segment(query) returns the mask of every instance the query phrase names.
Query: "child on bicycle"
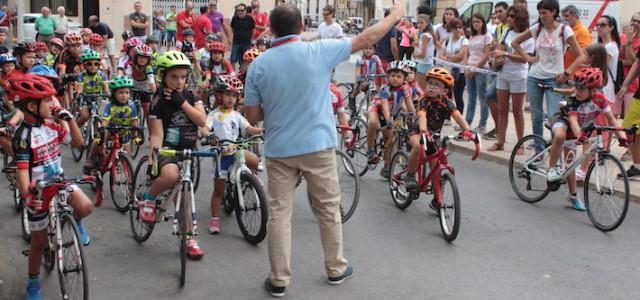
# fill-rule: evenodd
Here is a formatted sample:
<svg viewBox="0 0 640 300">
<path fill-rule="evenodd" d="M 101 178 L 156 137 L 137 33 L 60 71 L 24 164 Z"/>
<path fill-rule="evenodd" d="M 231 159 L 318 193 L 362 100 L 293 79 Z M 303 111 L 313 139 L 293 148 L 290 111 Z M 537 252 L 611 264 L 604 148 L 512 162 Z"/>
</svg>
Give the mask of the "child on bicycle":
<svg viewBox="0 0 640 300">
<path fill-rule="evenodd" d="M 16 109 L 15 108 L 12 101 L 11 101 L 5 96 L 2 102 L 2 106 L 0 110 L 1 114 L 2 127 L 10 127 L 11 129 L 15 129 L 17 123 L 12 124 L 10 121 L 15 114 Z M 4 85 L 6 79 L 6 75 L 10 72 L 15 68 L 15 57 L 8 53 L 0 54 L 0 84 Z M 0 137 L 0 146 L 7 156 L 8 155 L 14 157 L 13 153 L 13 149 L 11 144 L 10 135 L 6 133 L 6 136 Z M 14 164 L 13 158 L 10 164 L 10 166 Z"/>
<path fill-rule="evenodd" d="M 100 59 L 101 66 L 101 70 L 105 72 L 105 74 L 110 75 L 110 61 L 105 49 L 104 44 L 104 40 L 101 34 L 95 33 L 91 35 L 90 42 L 90 46 L 91 50 L 95 51 L 100 54 L 101 60 Z"/>
<path fill-rule="evenodd" d="M 195 40 L 194 33 L 193 29 L 188 28 L 183 31 L 184 40 L 176 42 L 176 50 L 177 50 L 185 54 L 189 58 L 193 65 L 196 72 L 195 74 L 200 74 L 201 72 L 200 66 L 197 60 L 197 49 L 195 45 Z"/>
<path fill-rule="evenodd" d="M 46 63 L 46 56 L 48 52 L 48 47 L 46 43 L 44 42 L 36 42 L 36 51 L 35 64 L 37 65 L 41 65 Z"/>
<path fill-rule="evenodd" d="M 266 51 L 268 47 L 268 43 L 266 39 L 261 37 L 256 40 L 255 46 L 260 52 L 264 52 Z"/>
<path fill-rule="evenodd" d="M 75 33 L 69 33 L 64 36 L 65 48 L 61 54 L 60 54 L 56 63 L 59 75 L 62 79 L 62 84 L 64 91 L 64 101 L 65 107 L 68 107 L 72 100 L 73 91 L 72 89 L 76 88 L 76 82 L 77 78 L 65 78 L 64 75 L 69 74 L 76 74 L 81 71 L 82 63 L 80 56 L 81 52 L 82 37 Z"/>
<path fill-rule="evenodd" d="M 147 45 L 152 50 L 152 54 L 150 60 L 150 64 L 154 72 L 155 72 L 156 68 L 156 63 L 157 59 L 160 54 L 157 49 L 159 41 L 155 36 L 151 35 L 150 35 L 146 37 L 145 41 L 145 45 Z"/>
<path fill-rule="evenodd" d="M 218 89 L 222 94 L 222 103 L 208 115 L 206 125 L 203 129 L 203 135 L 208 136 L 210 132 L 220 139 L 237 140 L 244 131 L 250 135 L 254 135 L 262 133 L 263 129 L 252 126 L 240 113 L 234 110 L 236 102 L 240 100 L 242 94 L 243 84 L 238 78 L 231 76 L 225 75 L 221 77 Z M 220 177 L 214 179 L 214 190 L 211 197 L 211 218 L 208 223 L 208 230 L 210 234 L 216 234 L 220 232 L 220 205 L 225 189 L 225 185 L 229 169 L 234 162 L 235 158 L 235 148 L 230 148 L 223 152 L 220 161 Z M 259 158 L 253 153 L 244 149 L 247 166 L 255 172 L 257 170 Z"/>
<path fill-rule="evenodd" d="M 599 68 L 587 67 L 578 70 L 570 84 L 575 87 L 575 95 L 567 99 L 567 105 L 560 110 L 550 121 L 553 135 L 553 140 L 549 155 L 549 170 L 546 177 L 549 182 L 556 182 L 562 179 L 564 171 L 557 163 L 564 149 L 565 155 L 570 151 L 575 151 L 577 147 L 576 138 L 578 143 L 586 142 L 591 135 L 591 131 L 582 131 L 593 125 L 599 114 L 604 114 L 610 126 L 617 126 L 617 122 L 611 111 L 608 100 L 601 92 L 603 81 L 603 73 Z M 576 210 L 584 211 L 585 207 L 580 197 L 577 193 L 577 187 L 575 174 L 573 171 L 567 178 L 570 195 L 566 198 Z M 624 132 L 616 132 L 621 146 L 626 146 L 626 136 Z"/>
<path fill-rule="evenodd" d="M 131 78 L 123 76 L 116 76 L 109 81 L 109 88 L 111 92 L 110 101 L 105 107 L 102 113 L 102 127 L 115 126 L 125 126 L 138 127 L 138 114 L 136 104 L 130 100 L 130 90 L 134 87 L 134 83 Z M 100 155 L 103 147 L 92 147 L 92 151 L 86 161 L 83 170 L 83 174 L 90 174 L 94 169 L 99 167 L 100 159 Z M 121 143 L 128 153 L 130 150 L 129 142 L 133 136 L 133 144 L 141 144 L 142 140 L 138 135 L 138 131 L 134 131 L 130 134 L 120 134 Z M 94 139 L 93 144 L 100 146 L 108 138 L 105 132 L 101 132 L 99 137 Z"/>
<path fill-rule="evenodd" d="M 386 140 L 391 137 L 393 125 L 393 118 L 400 111 L 416 112 L 411 98 L 412 93 L 409 85 L 405 83 L 407 73 L 406 64 L 402 61 L 394 61 L 389 64 L 387 72 L 387 77 L 388 83 L 382 86 L 378 95 L 372 102 L 369 112 L 367 139 L 368 150 L 367 154 L 369 164 L 374 164 L 378 162 L 379 158 L 374 148 L 377 135 L 377 130 L 381 128 L 383 139 Z M 385 166 L 381 170 L 381 176 L 388 177 L 388 171 L 389 151 L 385 150 L 384 155 Z"/>
<path fill-rule="evenodd" d="M 148 116 L 150 151 L 164 147 L 179 150 L 195 148 L 198 137 L 198 128 L 206 126 L 206 114 L 201 100 L 197 99 L 193 93 L 186 89 L 187 80 L 191 69 L 191 61 L 183 53 L 176 51 L 169 51 L 158 57 L 158 66 L 157 75 L 162 81 L 152 101 L 152 105 Z M 156 220 L 156 197 L 161 193 L 172 188 L 179 183 L 179 167 L 178 160 L 174 157 L 160 156 L 158 160 L 158 176 L 153 181 L 148 192 L 143 195 L 144 200 L 140 207 L 140 217 L 145 222 L 153 224 Z M 187 254 L 191 259 L 200 259 L 204 254 L 194 239 L 189 239 L 187 246 Z"/>
<path fill-rule="evenodd" d="M 411 151 L 407 166 L 407 173 L 405 179 L 405 187 L 407 191 L 414 191 L 419 188 L 415 176 L 418 166 L 420 154 L 420 141 L 421 135 L 427 136 L 427 141 L 424 141 L 426 146 L 426 155 L 432 155 L 438 151 L 438 145 L 431 137 L 431 133 L 440 133 L 445 121 L 453 118 L 456 122 L 463 130 L 460 135 L 463 139 L 468 140 L 473 139 L 474 134 L 462 115 L 457 109 L 455 103 L 447 96 L 454 85 L 454 78 L 447 69 L 436 67 L 429 71 L 426 75 L 427 83 L 424 97 L 420 99 L 416 125 L 414 123 L 414 132 L 410 137 Z M 429 206 L 436 211 L 437 203 L 434 198 Z M 432 168 L 435 162 L 430 160 L 429 167 Z"/>
<path fill-rule="evenodd" d="M 365 91 L 369 88 L 378 88 L 381 84 L 381 78 L 376 79 L 375 84 L 376 82 L 376 87 L 369 87 L 369 81 L 361 80 L 361 76 L 366 75 L 386 74 L 380 59 L 375 53 L 376 45 L 372 45 L 365 48 L 361 57 L 357 60 L 356 65 L 356 78 L 358 81 L 350 97 L 349 101 L 349 105 L 355 107 L 355 99 L 360 92 Z"/>
<path fill-rule="evenodd" d="M 205 84 L 209 83 L 211 79 L 218 75 L 228 75 L 235 76 L 235 71 L 230 61 L 224 58 L 225 48 L 225 44 L 219 41 L 215 41 L 207 45 L 209 46 L 207 50 L 210 54 L 210 58 L 206 63 L 203 69 L 204 81 Z"/>
<path fill-rule="evenodd" d="M 42 198 L 38 199 L 30 187 L 35 181 L 63 175 L 61 143 L 70 143 L 75 146 L 83 145 L 83 140 L 80 130 L 69 112 L 59 107 L 53 107 L 50 100 L 55 95 L 56 91 L 52 84 L 44 78 L 30 74 L 11 78 L 5 83 L 8 96 L 25 115 L 25 119 L 15 133 L 13 141 L 13 146 L 16 153 L 18 186 L 28 209 L 28 217 L 31 236 L 28 263 L 27 299 L 41 299 L 39 274 L 44 249 L 47 244 L 48 209 L 49 203 L 57 194 L 57 189 L 45 189 L 42 193 Z M 85 245 L 90 244 L 90 237 L 80 220 L 91 213 L 93 206 L 88 197 L 74 184 L 66 188 L 69 193 L 68 203 L 73 209 L 73 214 L 76 220 L 81 237 L 81 242 Z M 55 123 L 54 116 L 60 121 Z"/>
<path fill-rule="evenodd" d="M 52 38 L 49 42 L 49 51 L 46 55 L 45 60 L 45 64 L 50 67 L 55 67 L 57 59 L 60 54 L 64 48 L 64 41 L 59 38 Z"/>
<path fill-rule="evenodd" d="M 136 47 L 141 44 L 140 41 L 134 38 L 131 38 L 125 42 L 122 49 L 123 54 L 120 58 L 117 63 L 117 75 L 124 75 L 128 65 L 129 65 L 134 58 L 136 53 Z"/>
<path fill-rule="evenodd" d="M 246 78 L 246 73 L 250 64 L 258 57 L 262 54 L 262 51 L 254 47 L 255 48 L 251 48 L 244 53 L 241 61 L 240 64 L 239 70 L 237 75 L 240 80 L 244 83 Z"/>
<path fill-rule="evenodd" d="M 81 51 L 84 51 L 92 49 L 91 48 L 90 41 L 91 41 L 91 37 L 93 33 L 91 29 L 87 28 L 83 28 L 80 30 L 80 34 L 82 38 Z"/>
<path fill-rule="evenodd" d="M 148 112 L 151 100 L 151 96 L 156 90 L 156 82 L 151 63 L 151 58 L 153 51 L 149 46 L 142 44 L 137 46 L 136 45 L 134 57 L 127 66 L 125 72 L 125 76 L 132 78 L 134 81 L 134 87 L 138 90 L 143 92 L 142 94 L 141 105 L 144 111 L 144 115 L 148 115 Z"/>
<path fill-rule="evenodd" d="M 79 107 L 80 116 L 77 122 L 80 127 L 90 118 L 90 115 L 88 107 L 89 103 L 98 100 L 94 98 L 90 99 L 87 94 L 109 94 L 107 75 L 100 69 L 101 63 L 101 57 L 98 52 L 91 50 L 86 50 L 81 55 L 81 60 L 85 70 L 78 76 L 78 85 L 77 89 L 78 93 L 85 95 L 84 99 L 84 103 L 77 103 L 83 105 Z"/>
<path fill-rule="evenodd" d="M 13 49 L 13 55 L 16 59 L 16 63 L 15 67 L 11 71 L 6 74 L 6 77 L 9 78 L 14 76 L 19 77 L 23 75 L 28 73 L 31 68 L 35 65 L 35 61 L 36 49 L 35 43 L 31 42 L 27 42 L 25 43 L 18 43 Z"/>
<path fill-rule="evenodd" d="M 420 99 L 424 96 L 424 92 L 417 84 L 415 75 L 417 70 L 417 64 L 414 60 L 409 60 L 405 62 L 407 66 L 407 77 L 406 81 L 409 85 L 411 89 L 412 93 L 412 100 L 415 106 L 417 106 Z"/>
</svg>

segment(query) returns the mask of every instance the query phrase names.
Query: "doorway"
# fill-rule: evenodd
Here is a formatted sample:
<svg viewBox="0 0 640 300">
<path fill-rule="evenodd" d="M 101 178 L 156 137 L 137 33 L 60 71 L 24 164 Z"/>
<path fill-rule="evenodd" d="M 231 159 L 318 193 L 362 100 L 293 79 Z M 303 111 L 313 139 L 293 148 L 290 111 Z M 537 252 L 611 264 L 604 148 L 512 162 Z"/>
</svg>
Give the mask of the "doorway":
<svg viewBox="0 0 640 300">
<path fill-rule="evenodd" d="M 88 18 L 93 15 L 99 16 L 99 1 L 93 0 L 83 0 L 83 6 L 82 11 L 83 9 L 82 20 L 82 27 L 87 27 L 88 25 Z"/>
</svg>

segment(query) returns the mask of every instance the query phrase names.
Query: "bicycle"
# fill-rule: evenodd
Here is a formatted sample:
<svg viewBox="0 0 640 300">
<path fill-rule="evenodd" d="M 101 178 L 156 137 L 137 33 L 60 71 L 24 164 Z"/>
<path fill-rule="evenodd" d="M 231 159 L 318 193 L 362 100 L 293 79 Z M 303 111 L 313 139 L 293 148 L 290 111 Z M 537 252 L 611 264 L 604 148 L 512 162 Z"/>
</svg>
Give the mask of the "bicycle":
<svg viewBox="0 0 640 300">
<path fill-rule="evenodd" d="M 78 81 L 80 74 L 78 73 L 69 73 L 61 75 L 61 84 L 64 88 L 64 99 L 63 97 L 64 102 L 63 104 L 65 109 L 70 109 L 72 103 L 68 103 L 77 97 L 77 90 L 76 85 Z"/>
<path fill-rule="evenodd" d="M 84 249 L 73 213 L 73 209 L 68 205 L 67 200 L 70 194 L 65 189 L 72 184 L 92 184 L 96 178 L 92 176 L 87 176 L 80 178 L 67 178 L 60 176 L 55 176 L 46 180 L 37 180 L 34 186 L 39 199 L 41 199 L 44 188 L 54 188 L 58 190 L 57 195 L 49 202 L 48 212 L 49 223 L 47 230 L 48 244 L 43 252 L 43 264 L 47 272 L 53 271 L 57 261 L 59 282 L 63 299 L 89 299 L 89 282 L 87 265 L 84 255 Z M 28 256 L 28 249 L 22 253 Z"/>
<path fill-rule="evenodd" d="M 17 181 L 17 171 L 16 166 L 8 166 L 8 155 L 3 152 L 4 160 L 4 165 L 2 171 L 6 176 L 9 182 L 10 189 L 12 194 L 14 208 L 17 212 L 21 214 L 21 220 L 22 237 L 26 242 L 30 242 L 31 233 L 29 228 L 29 224 L 27 214 L 27 209 L 24 204 L 24 202 L 20 193 L 19 188 Z M 0 137 L 10 137 L 13 130 L 12 128 L 8 128 L 0 128 Z"/>
<path fill-rule="evenodd" d="M 103 177 L 108 171 L 110 174 L 109 179 L 109 183 L 111 198 L 117 210 L 123 213 L 129 209 L 130 198 L 133 185 L 133 171 L 132 164 L 121 142 L 122 135 L 131 134 L 135 131 L 139 136 L 143 135 L 143 131 L 139 127 L 123 126 L 110 126 L 101 128 L 109 133 L 109 139 L 105 141 L 106 145 L 102 145 L 98 151 L 103 158 L 99 164 L 99 168 L 93 171 L 97 179 L 96 184 L 97 195 L 95 206 L 100 207 L 103 201 L 103 195 L 102 191 L 103 183 Z M 110 150 L 103 157 L 105 148 Z"/>
<path fill-rule="evenodd" d="M 75 161 L 78 162 L 82 159 L 83 153 L 86 154 L 87 159 L 91 153 L 92 141 L 101 126 L 101 120 L 100 113 L 101 99 L 108 99 L 109 96 L 105 94 L 88 94 L 83 93 L 78 96 L 76 100 L 71 103 L 71 112 L 76 112 L 76 118 L 79 118 L 79 109 L 86 106 L 89 110 L 90 117 L 80 128 L 83 134 L 84 142 L 83 146 L 79 147 L 75 147 L 71 146 L 72 155 Z"/>
<path fill-rule="evenodd" d="M 557 191 L 571 173 L 586 160 L 593 158 L 588 168 L 583 185 L 584 200 L 588 217 L 595 227 L 604 232 L 615 230 L 622 224 L 628 210 L 630 189 L 626 171 L 619 159 L 612 155 L 606 150 L 602 133 L 606 131 L 621 131 L 626 129 L 608 126 L 590 126 L 582 130 L 587 131 L 595 130 L 596 138 L 590 138 L 590 146 L 579 156 L 572 150 L 565 155 L 561 155 L 558 164 L 563 169 L 562 180 L 555 182 L 548 182 L 547 179 L 551 142 L 537 135 L 528 135 L 517 142 L 509 159 L 509 177 L 512 189 L 520 199 L 528 203 L 535 203 L 541 201 L 552 191 Z M 627 130 L 630 138 L 634 138 L 638 129 L 637 125 Z M 524 155 L 517 155 L 517 148 L 525 149 Z M 532 145 L 541 145 L 542 150 Z M 524 159 L 516 159 L 520 156 Z"/>
<path fill-rule="evenodd" d="M 375 80 L 379 78 L 385 78 L 388 76 L 384 74 L 369 74 L 357 76 L 356 83 L 342 83 L 337 85 L 341 92 L 345 91 L 344 97 L 350 99 L 347 107 L 351 112 L 351 117 L 358 117 L 363 111 L 365 114 L 365 118 L 368 118 L 367 114 L 370 104 L 378 93 L 375 87 L 376 87 Z M 367 86 L 364 92 L 364 96 L 362 97 L 351 98 L 354 89 L 366 82 Z"/>
<path fill-rule="evenodd" d="M 162 193 L 156 197 L 156 209 L 157 213 L 156 222 L 173 220 L 172 234 L 178 236 L 181 268 L 179 281 L 180 287 L 184 286 L 186 279 L 186 268 L 187 240 L 198 234 L 194 192 L 192 188 L 193 184 L 191 180 L 192 170 L 191 160 L 195 157 L 215 157 L 219 154 L 214 150 L 208 151 L 157 149 L 153 149 L 152 154 L 151 174 L 158 174 L 157 155 L 178 157 L 180 164 L 180 178 L 178 183 L 170 190 Z M 144 200 L 143 196 L 148 190 L 151 184 L 151 178 L 146 174 L 149 166 L 149 156 L 144 155 L 139 161 L 135 171 L 134 189 L 129 204 L 129 216 L 132 233 L 135 240 L 140 243 L 146 241 L 153 231 L 156 223 L 144 223 L 140 216 L 140 208 Z M 166 206 L 170 199 L 175 199 L 175 213 L 167 213 Z"/>
<path fill-rule="evenodd" d="M 448 243 L 456 239 L 460 228 L 461 218 L 460 197 L 453 166 L 448 163 L 447 148 L 451 140 L 463 140 L 458 136 L 453 136 L 434 134 L 433 138 L 438 146 L 438 151 L 428 156 L 425 142 L 428 138 L 422 133 L 420 144 L 420 153 L 417 173 L 418 191 L 412 192 L 407 191 L 404 186 L 404 177 L 407 172 L 408 156 L 404 151 L 399 151 L 393 156 L 390 166 L 390 177 L 389 188 L 394 205 L 400 209 L 404 210 L 415 200 L 419 198 L 420 193 L 433 194 L 436 208 L 443 237 Z M 475 151 L 471 159 L 476 160 L 480 153 L 481 143 L 479 135 L 476 133 L 473 141 L 475 145 Z M 428 173 L 430 161 L 436 163 Z M 453 199 L 447 199 L 450 194 Z"/>
<path fill-rule="evenodd" d="M 210 149 L 215 149 L 216 153 L 222 153 L 225 148 L 231 147 L 237 150 L 234 155 L 235 159 L 233 164 L 229 168 L 226 182 L 225 191 L 222 201 L 222 206 L 225 213 L 230 214 L 235 211 L 236 219 L 241 232 L 245 240 L 250 243 L 255 245 L 263 241 L 266 235 L 268 215 L 268 208 L 266 195 L 261 181 L 246 164 L 245 155 L 244 150 L 252 149 L 252 145 L 263 139 L 263 135 L 256 135 L 251 137 L 234 141 L 226 139 L 215 141 L 211 144 L 217 144 Z M 221 155 L 216 156 L 216 167 L 215 178 L 219 180 L 220 174 L 219 170 Z M 212 140 L 212 134 L 207 140 Z"/>
</svg>

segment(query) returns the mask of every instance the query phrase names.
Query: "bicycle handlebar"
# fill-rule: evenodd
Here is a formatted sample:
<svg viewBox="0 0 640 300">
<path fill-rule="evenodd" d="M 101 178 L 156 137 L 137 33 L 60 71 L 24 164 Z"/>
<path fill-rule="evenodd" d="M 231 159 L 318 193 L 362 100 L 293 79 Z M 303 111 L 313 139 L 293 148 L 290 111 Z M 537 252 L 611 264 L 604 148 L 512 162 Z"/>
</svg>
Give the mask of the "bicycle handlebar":
<svg viewBox="0 0 640 300">
<path fill-rule="evenodd" d="M 51 186 L 62 187 L 66 186 L 70 184 L 92 184 L 96 182 L 96 176 L 88 176 L 69 178 L 62 176 L 53 176 L 48 179 L 42 180 L 37 180 L 35 186 L 36 189 L 40 190 Z"/>
<path fill-rule="evenodd" d="M 358 81 L 362 81 L 371 80 L 377 78 L 383 78 L 388 76 L 385 74 L 363 74 L 365 75 L 360 75 L 355 79 Z"/>
<path fill-rule="evenodd" d="M 441 143 L 441 145 L 445 145 L 447 144 L 449 140 L 460 141 L 467 141 L 459 135 L 445 135 L 437 133 L 436 133 L 432 135 L 435 138 L 440 139 Z M 473 140 L 468 140 L 474 142 L 475 146 L 475 150 L 473 155 L 472 156 L 472 161 L 474 161 L 478 158 L 482 148 L 480 136 L 477 132 L 473 134 L 475 135 Z M 422 134 L 422 139 L 423 141 L 427 140 L 425 134 Z"/>
</svg>

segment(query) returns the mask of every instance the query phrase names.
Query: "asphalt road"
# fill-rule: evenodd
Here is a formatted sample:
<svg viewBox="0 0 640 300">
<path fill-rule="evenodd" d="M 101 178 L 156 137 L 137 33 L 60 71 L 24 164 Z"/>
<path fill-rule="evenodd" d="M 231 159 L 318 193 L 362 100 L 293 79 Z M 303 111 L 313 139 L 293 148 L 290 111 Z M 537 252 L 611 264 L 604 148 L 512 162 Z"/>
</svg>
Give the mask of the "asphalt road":
<svg viewBox="0 0 640 300">
<path fill-rule="evenodd" d="M 567 208 L 564 188 L 534 206 L 517 199 L 510 187 L 505 166 L 485 161 L 472 161 L 464 154 L 454 153 L 451 157 L 462 197 L 462 225 L 458 238 L 451 245 L 442 238 L 437 218 L 427 207 L 428 198 L 424 195 L 403 212 L 393 206 L 386 183 L 377 175 L 378 169 L 363 176 L 360 202 L 352 219 L 343 227 L 345 254 L 354 267 L 355 276 L 337 288 L 326 284 L 318 227 L 307 203 L 303 184 L 297 191 L 293 219 L 292 267 L 293 278 L 285 299 L 628 299 L 640 299 L 640 291 L 637 287 L 640 269 L 639 206 L 633 202 L 622 227 L 606 235 L 593 227 L 586 214 Z M 105 204 L 84 221 L 93 241 L 85 250 L 89 270 L 92 299 L 268 299 L 262 285 L 269 269 L 266 242 L 254 247 L 243 240 L 233 215 L 222 218 L 222 234 L 213 237 L 205 232 L 210 191 L 204 175 L 197 196 L 201 235 L 197 238 L 206 253 L 202 261 L 188 263 L 187 284 L 182 290 L 178 286 L 179 264 L 177 238 L 170 234 L 171 226 L 167 223 L 159 224 L 148 242 L 140 245 L 132 239 L 127 215 L 116 212 L 107 190 Z M 0 299 L 20 299 L 24 297 L 27 259 L 20 252 L 29 246 L 20 237 L 19 217 L 13 210 L 6 179 L 0 179 L 0 274 Z M 45 275 L 42 270 L 44 299 L 57 299 L 59 290 L 57 274 Z M 81 164 L 73 162 L 67 150 L 64 159 L 65 172 L 70 176 L 79 175 Z M 338 79 L 349 77 L 342 65 L 338 70 Z M 206 162 L 203 174 L 210 172 L 210 164 Z"/>
</svg>

